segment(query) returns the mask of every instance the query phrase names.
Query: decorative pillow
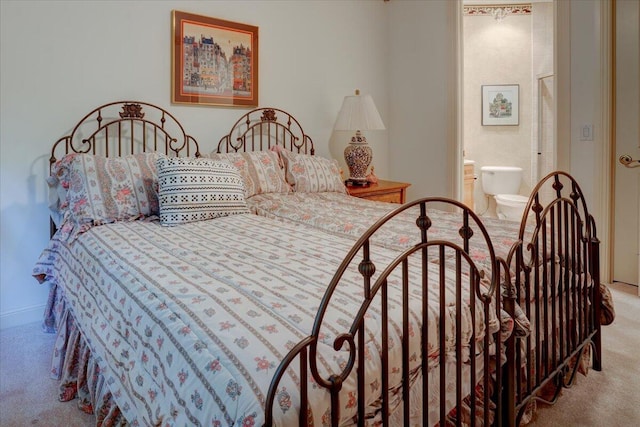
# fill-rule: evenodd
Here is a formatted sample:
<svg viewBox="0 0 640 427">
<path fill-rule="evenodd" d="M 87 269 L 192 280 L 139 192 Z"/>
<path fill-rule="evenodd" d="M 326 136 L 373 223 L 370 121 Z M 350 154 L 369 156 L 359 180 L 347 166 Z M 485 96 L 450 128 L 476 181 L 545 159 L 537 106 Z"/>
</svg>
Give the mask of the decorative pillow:
<svg viewBox="0 0 640 427">
<path fill-rule="evenodd" d="M 70 165 L 76 155 L 72 154 L 66 156 L 59 160 L 52 166 L 50 175 L 46 180 L 48 187 L 48 205 L 52 219 L 58 229 L 64 220 L 65 213 L 68 213 L 67 190 L 69 186 L 68 174 Z"/>
<path fill-rule="evenodd" d="M 48 182 L 51 190 L 56 192 L 59 200 L 54 195 L 50 200 L 50 204 L 63 216 L 67 215 L 79 225 L 96 225 L 123 220 L 131 220 L 158 214 L 157 181 L 156 163 L 159 153 L 146 153 L 110 158 L 95 155 L 74 153 L 66 156 L 54 165 L 51 176 Z"/>
<path fill-rule="evenodd" d="M 291 184 L 295 192 L 337 192 L 346 193 L 346 189 L 340 174 L 338 163 L 335 159 L 331 159 L 286 151 L 282 151 L 281 154 L 284 160 L 287 181 Z"/>
<path fill-rule="evenodd" d="M 160 220 L 162 225 L 169 226 L 185 223 L 210 219 L 229 215 L 250 213 L 247 207 L 244 192 L 243 181 L 237 169 L 227 162 L 200 158 L 178 158 L 160 157 L 157 163 L 159 182 L 159 188 Z"/>
<path fill-rule="evenodd" d="M 218 160 L 225 160 L 232 164 L 239 170 L 245 185 L 245 197 L 247 198 L 257 194 L 268 193 L 283 193 L 292 191 L 285 179 L 284 172 L 280 166 L 278 153 L 273 151 L 257 151 L 255 152 L 223 153 L 212 153 L 206 156 L 211 159 Z"/>
</svg>

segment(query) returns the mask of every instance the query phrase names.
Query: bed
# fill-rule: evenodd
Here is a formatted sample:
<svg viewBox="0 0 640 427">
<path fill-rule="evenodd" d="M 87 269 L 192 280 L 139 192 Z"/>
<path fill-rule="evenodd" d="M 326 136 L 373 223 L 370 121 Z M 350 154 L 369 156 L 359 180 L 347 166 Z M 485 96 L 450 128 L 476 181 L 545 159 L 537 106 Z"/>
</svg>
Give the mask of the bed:
<svg viewBox="0 0 640 427">
<path fill-rule="evenodd" d="M 52 238 L 34 267 L 33 276 L 52 288 L 43 325 L 57 334 L 51 372 L 61 383 L 60 400 L 77 400 L 81 409 L 96 414 L 97 425 L 500 425 L 514 389 L 506 379 L 509 353 L 518 350 L 509 342 L 514 327 L 509 305 L 499 288 L 499 277 L 509 276 L 505 260 L 497 259 L 490 236 L 478 216 L 461 203 L 443 198 L 423 198 L 386 212 L 358 236 L 340 235 L 306 225 L 252 214 L 246 196 L 248 185 L 237 163 L 202 156 L 198 144 L 168 111 L 143 101 L 124 101 L 105 104 L 89 112 L 67 135 L 53 145 L 50 161 Z M 259 191 L 290 192 L 276 152 L 256 150 L 252 172 Z M 458 218 L 458 236 L 454 241 L 430 237 L 430 228 L 438 229 L 438 218 L 429 216 L 432 206 L 445 207 Z M 411 245 L 380 245 L 386 225 L 412 214 L 414 227 L 406 232 Z M 279 110 L 267 109 L 258 121 L 283 133 L 276 121 Z M 292 139 L 289 151 L 314 150 L 310 138 Z M 483 247 L 482 264 L 476 261 L 469 247 Z M 289 115 L 286 128 L 298 123 Z"/>
<path fill-rule="evenodd" d="M 498 260 L 504 260 L 506 267 L 500 277 L 510 314 L 517 322 L 516 334 L 508 341 L 509 355 L 504 377 L 507 401 L 504 406 L 504 422 L 510 425 L 525 423 L 531 420 L 537 402 L 554 403 L 563 388 L 571 386 L 577 371 L 585 373 L 590 365 L 599 370 L 601 366 L 600 349 L 600 324 L 611 323 L 614 313 L 608 289 L 598 281 L 598 243 L 595 226 L 578 183 L 565 172 L 555 172 L 542 179 L 533 191 L 520 223 L 482 217 L 482 222 L 489 234 Z M 395 209 L 393 204 L 354 198 L 346 193 L 337 162 L 315 156 L 313 142 L 291 114 L 275 108 L 260 108 L 242 115 L 220 140 L 214 153 L 204 155 L 214 158 L 230 158 L 243 172 L 245 181 L 252 182 L 251 165 L 256 150 L 277 152 L 291 190 L 271 191 L 252 185 L 246 193 L 249 209 L 258 215 L 303 225 L 339 236 L 356 239 L 382 216 Z M 489 270 L 494 259 L 481 240 L 467 238 L 467 233 L 460 233 L 461 218 L 439 207 L 426 213 L 433 222 L 429 230 L 430 238 L 457 243 L 465 247 L 479 266 Z M 419 244 L 419 237 L 410 233 L 415 228 L 416 206 L 396 215 L 372 236 L 372 244 L 398 250 Z M 454 255 L 432 256 L 427 260 L 437 264 L 444 262 L 448 268 L 455 268 Z M 478 232 L 471 225 L 470 236 Z"/>
</svg>

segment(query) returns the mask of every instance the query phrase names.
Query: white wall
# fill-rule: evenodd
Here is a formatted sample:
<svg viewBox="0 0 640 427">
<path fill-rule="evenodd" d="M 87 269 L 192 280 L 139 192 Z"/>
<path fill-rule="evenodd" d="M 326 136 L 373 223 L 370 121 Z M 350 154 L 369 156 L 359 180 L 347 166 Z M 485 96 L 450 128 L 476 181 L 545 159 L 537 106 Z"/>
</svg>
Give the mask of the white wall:
<svg viewBox="0 0 640 427">
<path fill-rule="evenodd" d="M 388 128 L 387 55 L 387 3 L 380 1 L 312 1 L 306 2 L 278 1 L 90 1 L 3 1 L 1 5 L 1 85 L 0 170 L 1 241 L 0 328 L 41 319 L 48 291 L 31 277 L 32 267 L 48 240 L 48 217 L 45 178 L 51 144 L 65 134 L 87 112 L 103 103 L 125 99 L 144 100 L 169 109 L 201 144 L 201 151 L 210 151 L 244 110 L 170 104 L 171 9 L 175 9 L 259 26 L 259 51 L 260 105 L 282 108 L 294 114 L 314 140 L 318 154 L 328 156 L 333 124 L 343 98 L 357 88 L 373 97 Z M 385 153 L 374 159 L 378 175 L 384 178 L 389 174 Z M 386 146 L 387 131 L 366 136 L 376 146 Z"/>
</svg>

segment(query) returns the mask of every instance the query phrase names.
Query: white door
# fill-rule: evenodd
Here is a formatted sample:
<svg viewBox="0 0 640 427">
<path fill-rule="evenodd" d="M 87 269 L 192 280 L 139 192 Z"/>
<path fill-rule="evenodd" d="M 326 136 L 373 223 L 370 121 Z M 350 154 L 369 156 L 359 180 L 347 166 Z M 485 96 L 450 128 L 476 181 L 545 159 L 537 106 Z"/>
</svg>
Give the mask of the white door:
<svg viewBox="0 0 640 427">
<path fill-rule="evenodd" d="M 640 2 L 636 0 L 616 0 L 615 68 L 616 88 L 616 96 L 614 124 L 615 130 L 616 162 L 614 170 L 615 175 L 614 236 L 613 257 L 613 280 L 638 285 L 640 281 L 640 87 L 639 79 L 640 73 L 639 63 L 640 51 Z"/>
</svg>

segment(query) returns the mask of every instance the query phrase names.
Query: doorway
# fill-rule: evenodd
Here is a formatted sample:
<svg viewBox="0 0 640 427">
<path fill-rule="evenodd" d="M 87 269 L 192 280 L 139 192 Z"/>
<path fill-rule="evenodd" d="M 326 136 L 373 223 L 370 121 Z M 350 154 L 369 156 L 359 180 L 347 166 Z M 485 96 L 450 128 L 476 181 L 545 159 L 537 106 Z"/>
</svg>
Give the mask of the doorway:
<svg viewBox="0 0 640 427">
<path fill-rule="evenodd" d="M 464 161 L 473 165 L 476 178 L 472 198 L 477 214 L 496 217 L 496 201 L 482 190 L 482 166 L 509 166 L 522 168 L 522 177 L 516 194 L 527 196 L 538 181 L 556 168 L 555 108 L 554 43 L 554 0 L 536 1 L 460 0 L 462 18 L 460 37 L 462 49 L 461 62 L 462 108 L 461 141 Z M 489 88 L 508 88 L 512 97 L 506 100 L 516 106 L 509 120 L 500 121 L 484 120 L 487 108 L 485 100 Z M 468 173 L 465 169 L 465 184 Z"/>
</svg>

